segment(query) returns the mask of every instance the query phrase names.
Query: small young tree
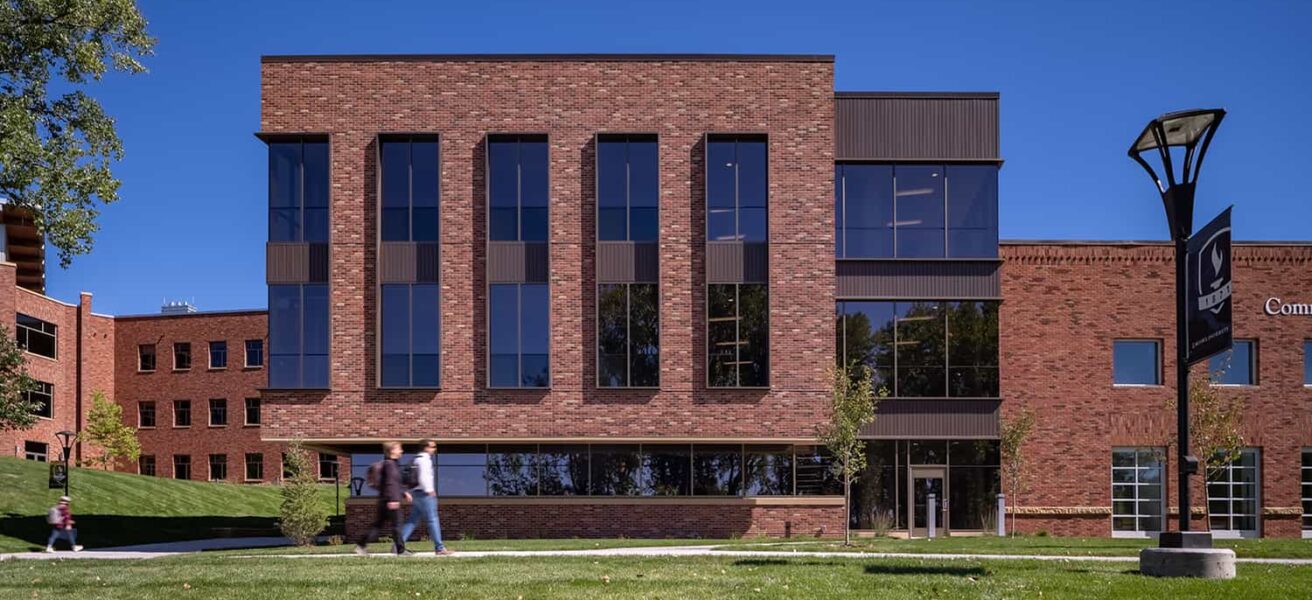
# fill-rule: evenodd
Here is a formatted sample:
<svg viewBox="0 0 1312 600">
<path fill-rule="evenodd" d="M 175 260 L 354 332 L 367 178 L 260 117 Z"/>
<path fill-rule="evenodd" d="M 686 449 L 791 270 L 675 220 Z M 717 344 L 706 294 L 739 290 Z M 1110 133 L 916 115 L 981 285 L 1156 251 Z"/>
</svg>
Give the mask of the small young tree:
<svg viewBox="0 0 1312 600">
<path fill-rule="evenodd" d="M 125 424 L 122 415 L 122 407 L 107 399 L 103 391 L 94 391 L 93 396 L 93 405 L 88 417 L 86 427 L 78 437 L 101 449 L 100 456 L 91 458 L 90 462 L 108 470 L 119 460 L 136 461 L 140 454 L 140 446 L 135 429 Z"/>
<path fill-rule="evenodd" d="M 1189 385 L 1189 399 L 1190 451 L 1198 458 L 1200 471 L 1207 477 L 1211 470 L 1237 460 L 1245 443 L 1242 433 L 1243 398 L 1236 395 L 1225 393 L 1213 384 L 1223 371 L 1212 373 L 1203 370 L 1191 374 Z M 1210 509 L 1208 501 L 1202 502 L 1206 522 L 1210 530 Z M 1176 398 L 1172 394 L 1166 405 L 1174 413 L 1176 409 Z"/>
<path fill-rule="evenodd" d="M 36 411 L 40 408 L 39 404 L 30 400 L 27 393 L 35 387 L 35 381 L 25 372 L 26 361 L 23 352 L 6 327 L 0 324 L 0 432 L 12 430 L 23 430 L 32 427 L 37 421 Z"/>
<path fill-rule="evenodd" d="M 875 410 L 877 403 L 887 392 L 881 389 L 877 395 L 873 389 L 871 370 L 863 364 L 849 367 L 834 367 L 829 370 L 832 389 L 829 421 L 819 427 L 818 436 L 833 456 L 832 472 L 842 480 L 844 492 L 845 545 L 850 545 L 850 500 L 852 483 L 866 466 L 865 442 L 858 437 L 861 427 L 875 420 Z"/>
<path fill-rule="evenodd" d="M 1032 430 L 1035 423 L 1034 414 L 1026 408 L 1010 418 L 1004 418 L 1001 423 L 1000 444 L 1002 470 L 1011 488 L 1011 509 L 1012 515 L 1011 536 L 1016 535 L 1017 510 L 1019 506 L 1018 497 L 1025 485 L 1025 478 L 1028 473 L 1028 464 L 1023 449 L 1024 445 Z"/>
<path fill-rule="evenodd" d="M 288 447 L 285 455 L 287 476 L 283 478 L 281 485 L 282 500 L 279 525 L 281 532 L 299 546 L 312 545 L 317 537 L 328 526 L 328 511 L 319 496 L 318 483 L 311 459 L 299 441 L 294 441 Z"/>
</svg>

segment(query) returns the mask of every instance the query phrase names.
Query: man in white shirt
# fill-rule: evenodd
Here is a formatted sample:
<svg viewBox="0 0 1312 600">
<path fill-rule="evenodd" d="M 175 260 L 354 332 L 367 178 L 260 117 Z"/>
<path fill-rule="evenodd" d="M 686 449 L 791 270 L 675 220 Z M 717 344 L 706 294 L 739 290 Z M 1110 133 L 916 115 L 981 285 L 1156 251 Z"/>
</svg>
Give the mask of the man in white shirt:
<svg viewBox="0 0 1312 600">
<path fill-rule="evenodd" d="M 423 451 L 417 454 L 413 461 L 413 466 L 417 471 L 417 484 L 411 491 L 413 502 L 412 509 L 401 532 L 402 540 L 408 540 L 421 518 L 425 520 L 429 534 L 434 543 L 435 555 L 450 555 L 454 553 L 445 548 L 442 540 L 437 508 L 433 461 L 437 442 L 425 439 Z"/>
</svg>

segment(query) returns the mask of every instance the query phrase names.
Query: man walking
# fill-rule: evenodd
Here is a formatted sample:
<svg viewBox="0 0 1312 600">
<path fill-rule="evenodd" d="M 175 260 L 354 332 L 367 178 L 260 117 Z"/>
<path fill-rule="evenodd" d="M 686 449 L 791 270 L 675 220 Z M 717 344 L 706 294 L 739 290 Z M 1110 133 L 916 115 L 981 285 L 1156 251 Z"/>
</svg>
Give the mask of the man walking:
<svg viewBox="0 0 1312 600">
<path fill-rule="evenodd" d="M 403 452 L 400 442 L 391 441 L 383 443 L 384 459 L 370 466 L 367 477 L 369 485 L 378 491 L 375 519 L 368 530 L 357 540 L 356 554 L 367 555 L 367 545 L 377 540 L 386 521 L 391 520 L 394 530 L 394 550 L 397 555 L 406 556 L 413 554 L 405 549 L 405 538 L 402 534 L 401 503 L 403 499 L 409 499 L 409 494 L 403 491 L 400 469 L 397 462 Z"/>
<path fill-rule="evenodd" d="M 70 503 L 71 499 L 67 496 L 61 496 L 57 505 L 51 508 L 48 515 L 48 522 L 53 526 L 45 552 L 50 553 L 55 553 L 54 544 L 61 537 L 66 539 L 75 553 L 83 550 L 83 546 L 76 544 L 76 531 L 73 527 L 74 522 L 71 513 Z"/>
<path fill-rule="evenodd" d="M 417 485 L 411 490 L 413 499 L 412 509 L 402 531 L 402 539 L 407 541 L 421 519 L 427 524 L 429 534 L 433 541 L 436 554 L 442 556 L 454 554 L 445 547 L 442 540 L 439 520 L 437 512 L 437 501 L 434 480 L 433 460 L 436 449 L 436 442 L 430 439 L 425 441 L 423 450 L 415 456 L 413 465 L 417 472 Z"/>
</svg>

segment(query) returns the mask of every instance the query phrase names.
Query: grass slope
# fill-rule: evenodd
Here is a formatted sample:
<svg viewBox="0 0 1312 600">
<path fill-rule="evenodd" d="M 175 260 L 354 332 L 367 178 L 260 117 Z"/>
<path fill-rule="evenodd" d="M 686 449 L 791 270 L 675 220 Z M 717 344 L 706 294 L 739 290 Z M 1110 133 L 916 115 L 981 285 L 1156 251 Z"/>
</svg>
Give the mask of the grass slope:
<svg viewBox="0 0 1312 600">
<path fill-rule="evenodd" d="M 463 599 L 648 598 L 724 600 L 730 598 L 1031 598 L 1307 598 L 1312 588 L 1312 568 L 1240 564 L 1237 580 L 1217 581 L 1147 578 L 1136 573 L 1132 564 L 1020 561 L 863 560 L 806 558 L 767 560 L 726 557 L 485 558 L 397 559 L 375 558 L 243 558 L 197 555 L 124 563 L 116 561 L 11 561 L 0 564 L 0 598 L 77 597 L 150 599 L 199 598 L 293 600 L 339 598 L 459 598 Z"/>
<path fill-rule="evenodd" d="M 256 530 L 273 528 L 281 499 L 277 487 L 268 485 L 245 485 L 177 480 L 76 468 L 72 472 L 70 494 L 80 542 L 89 547 L 98 547 L 215 537 L 226 528 Z M 0 457 L 0 551 L 22 551 L 44 546 L 50 527 L 44 522 L 48 510 L 56 501 L 63 491 L 47 489 L 48 468 L 45 463 Z M 322 498 L 331 516 L 334 499 L 333 488 L 326 487 Z"/>
</svg>

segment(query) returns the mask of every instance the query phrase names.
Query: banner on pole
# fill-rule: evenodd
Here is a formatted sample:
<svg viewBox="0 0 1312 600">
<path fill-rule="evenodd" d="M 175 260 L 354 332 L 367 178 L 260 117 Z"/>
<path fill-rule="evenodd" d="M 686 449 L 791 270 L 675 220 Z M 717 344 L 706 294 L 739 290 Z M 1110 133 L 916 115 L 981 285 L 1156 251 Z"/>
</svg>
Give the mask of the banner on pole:
<svg viewBox="0 0 1312 600">
<path fill-rule="evenodd" d="M 1232 348 L 1231 208 L 1227 208 L 1192 237 L 1187 244 L 1186 281 L 1186 299 L 1187 355 L 1190 366 Z"/>
</svg>

